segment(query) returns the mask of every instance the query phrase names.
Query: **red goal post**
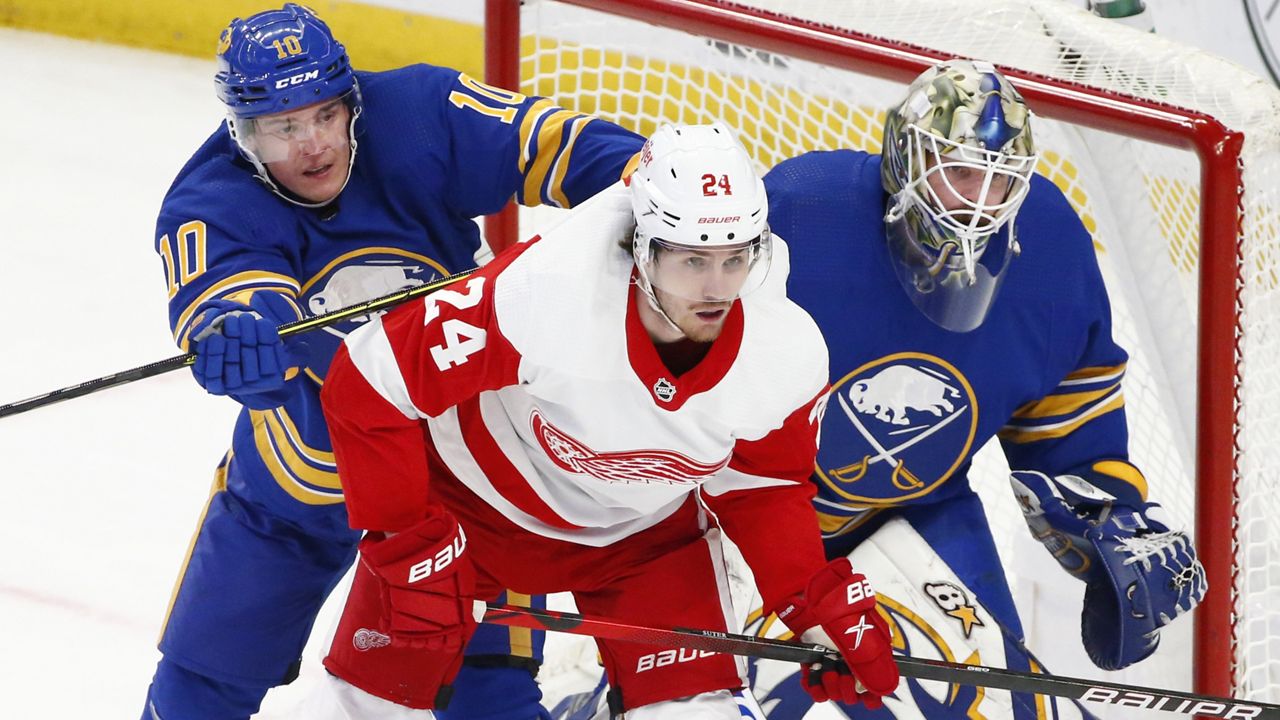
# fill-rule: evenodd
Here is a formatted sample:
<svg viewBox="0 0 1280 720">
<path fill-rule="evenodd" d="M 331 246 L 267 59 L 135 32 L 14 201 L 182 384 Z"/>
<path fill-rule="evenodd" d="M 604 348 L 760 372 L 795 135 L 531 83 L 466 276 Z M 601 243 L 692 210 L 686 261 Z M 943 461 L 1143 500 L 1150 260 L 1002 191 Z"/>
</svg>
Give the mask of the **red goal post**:
<svg viewBox="0 0 1280 720">
<path fill-rule="evenodd" d="M 1058 22 L 1074 33 L 1053 62 L 1024 61 L 993 41 L 988 48 L 916 42 L 889 34 L 860 32 L 854 2 L 835 3 L 804 0 L 761 0 L 747 4 L 710 0 L 562 0 L 559 4 L 584 8 L 770 54 L 904 84 L 933 62 L 957 55 L 993 61 L 1010 76 L 1039 117 L 1193 152 L 1198 162 L 1198 247 L 1196 251 L 1198 322 L 1194 322 L 1194 453 L 1191 470 L 1196 543 L 1209 574 L 1210 592 L 1195 615 L 1194 688 L 1196 692 L 1276 701 L 1275 670 L 1262 669 L 1263 679 L 1249 677 L 1249 653 L 1242 650 L 1240 633 L 1251 620 L 1249 602 L 1241 593 L 1249 572 L 1267 572 L 1253 566 L 1241 536 L 1243 406 L 1250 388 L 1244 370 L 1280 361 L 1263 347 L 1256 356 L 1245 356 L 1253 315 L 1275 306 L 1245 307 L 1251 283 L 1273 283 L 1270 250 L 1248 249 L 1248 243 L 1275 244 L 1274 207 L 1246 207 L 1246 149 L 1257 135 L 1274 144 L 1278 115 L 1257 111 L 1256 106 L 1280 110 L 1275 89 L 1261 79 L 1247 91 L 1263 94 L 1260 100 L 1236 110 L 1212 96 L 1209 102 L 1162 79 L 1172 43 L 1078 13 Z M 518 0 L 486 0 L 486 78 L 492 84 L 553 97 L 566 106 L 596 113 L 648 133 L 661 119 L 682 120 L 665 111 L 652 118 L 645 115 L 645 92 L 656 93 L 641 80 L 639 100 L 608 105 L 599 99 L 581 106 L 539 78 L 544 61 L 531 57 L 543 45 L 522 34 Z M 1090 54 L 1093 44 L 1151 45 L 1155 73 L 1125 66 L 1125 57 L 1094 62 Z M 1187 48 L 1201 82 L 1247 83 L 1247 73 Z M 495 247 L 510 242 L 516 233 L 514 213 L 486 228 Z M 958 12 L 984 15 L 984 28 L 999 33 L 998 2 Z M 1264 562 L 1277 561 L 1273 539 L 1266 533 L 1255 554 Z M 1019 2 L 1044 15 L 1075 10 L 1047 8 L 1059 0 Z M 1277 624 L 1265 607 L 1258 627 L 1249 630 L 1267 635 Z M 1263 579 L 1262 601 L 1276 598 L 1271 592 L 1280 579 Z M 1280 471 L 1279 465 L 1248 468 L 1264 476 Z M 1257 227 L 1245 228 L 1248 213 L 1263 215 Z M 971 3 L 923 3 L 930 8 L 946 4 L 968 9 Z M 1160 495 L 1162 477 L 1152 476 L 1153 492 Z M 814 147 L 845 145 L 837 136 L 835 142 L 811 143 Z M 932 20 L 945 28 L 951 21 L 936 13 Z M 615 39 L 605 34 L 598 41 L 607 49 Z M 1275 149 L 1268 145 L 1266 163 L 1274 162 Z M 1275 184 L 1280 176 L 1256 175 Z M 757 154 L 763 168 L 773 164 Z M 754 151 L 753 138 L 743 138 Z"/>
</svg>

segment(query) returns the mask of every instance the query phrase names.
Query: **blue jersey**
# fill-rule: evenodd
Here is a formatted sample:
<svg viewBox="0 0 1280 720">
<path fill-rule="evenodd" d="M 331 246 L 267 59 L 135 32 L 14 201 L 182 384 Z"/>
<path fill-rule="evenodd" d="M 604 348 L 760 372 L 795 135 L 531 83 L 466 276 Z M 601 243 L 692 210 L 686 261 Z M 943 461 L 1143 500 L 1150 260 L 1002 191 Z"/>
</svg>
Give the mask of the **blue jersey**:
<svg viewBox="0 0 1280 720">
<path fill-rule="evenodd" d="M 450 69 L 419 65 L 386 72 L 357 73 L 365 111 L 357 122 L 357 148 L 351 179 L 336 201 L 322 210 L 288 204 L 261 183 L 222 127 L 213 134 L 183 168 L 163 201 L 156 229 L 156 245 L 168 278 L 170 323 L 179 346 L 187 350 L 195 308 L 211 297 L 245 301 L 252 292 L 277 292 L 293 301 L 299 316 L 318 315 L 473 266 L 480 239 L 473 217 L 499 210 L 512 198 L 526 205 L 572 206 L 618 180 L 644 139 L 617 126 L 557 107 L 550 101 L 493 88 Z M 347 322 L 305 335 L 300 372 L 288 382 L 289 398 L 280 408 L 264 411 L 244 409 L 236 426 L 232 448 L 233 477 L 263 479 L 268 487 L 249 494 L 277 508 L 287 508 L 291 499 L 309 505 L 342 503 L 342 495 L 317 394 L 332 356 L 345 334 L 366 319 Z"/>
<path fill-rule="evenodd" d="M 984 323 L 969 333 L 942 330 L 915 308 L 895 276 L 888 252 L 883 218 L 887 197 L 881 185 L 879 156 L 854 151 L 812 152 L 778 164 L 765 178 L 771 228 L 789 243 L 792 261 L 787 293 L 816 319 L 829 346 L 832 393 L 821 427 L 821 443 L 813 478 L 818 488 L 817 506 L 825 538 L 851 533 L 883 508 L 939 502 L 969 492 L 967 475 L 973 454 L 995 435 L 1000 438 L 1011 468 L 1077 474 L 1132 503 L 1145 495 L 1145 482 L 1127 463 L 1127 430 L 1121 386 L 1128 356 L 1111 338 L 1110 309 L 1091 238 L 1063 195 L 1050 181 L 1036 175 L 1015 224 L 1021 248 Z"/>
</svg>

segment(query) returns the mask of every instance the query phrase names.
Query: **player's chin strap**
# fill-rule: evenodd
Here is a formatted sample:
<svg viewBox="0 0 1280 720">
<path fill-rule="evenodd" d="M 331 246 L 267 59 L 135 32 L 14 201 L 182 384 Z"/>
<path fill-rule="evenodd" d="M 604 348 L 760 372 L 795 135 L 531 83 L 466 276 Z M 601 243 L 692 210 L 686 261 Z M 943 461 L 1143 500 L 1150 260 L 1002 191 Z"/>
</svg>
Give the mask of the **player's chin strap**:
<svg viewBox="0 0 1280 720">
<path fill-rule="evenodd" d="M 667 323 L 669 327 L 684 336 L 684 332 L 670 317 L 660 305 L 646 272 L 641 258 L 637 256 L 635 249 L 640 243 L 642 236 L 638 228 L 634 232 L 633 241 L 633 257 L 636 268 L 635 278 L 632 282 L 639 288 L 646 298 L 651 308 Z M 648 248 L 647 252 L 653 252 L 652 247 L 646 241 Z"/>
<path fill-rule="evenodd" d="M 634 283 L 643 293 L 650 307 L 657 312 L 660 317 L 668 324 L 668 326 L 683 336 L 684 332 L 669 316 L 661 306 L 647 278 L 642 271 L 639 271 Z"/>
<path fill-rule="evenodd" d="M 333 202 L 342 192 L 350 181 L 358 148 L 356 137 L 356 122 L 364 109 L 358 105 L 353 111 L 349 126 L 349 144 L 351 150 L 346 175 L 342 185 L 332 197 L 320 202 L 309 202 L 301 200 L 280 188 L 271 176 L 264 164 L 253 154 L 247 151 L 243 153 L 255 167 L 255 175 L 262 182 L 277 196 L 290 203 L 304 208 L 315 209 L 323 207 Z"/>
</svg>

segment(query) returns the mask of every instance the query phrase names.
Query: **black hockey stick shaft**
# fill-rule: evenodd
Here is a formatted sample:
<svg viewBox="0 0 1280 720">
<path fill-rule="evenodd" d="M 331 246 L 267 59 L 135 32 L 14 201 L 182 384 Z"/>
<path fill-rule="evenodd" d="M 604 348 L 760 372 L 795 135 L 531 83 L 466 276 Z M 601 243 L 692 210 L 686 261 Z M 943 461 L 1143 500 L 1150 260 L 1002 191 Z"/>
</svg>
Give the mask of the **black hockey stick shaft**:
<svg viewBox="0 0 1280 720">
<path fill-rule="evenodd" d="M 172 371 L 193 364 L 195 353 L 187 353 L 59 389 L 33 397 L 0 406 L 0 418 L 14 415 L 38 408 Z M 282 337 L 308 332 L 354 318 L 385 310 L 438 290 L 471 274 L 474 269 L 455 274 L 318 316 L 305 318 L 278 326 L 278 334 Z"/>
<path fill-rule="evenodd" d="M 900 672 L 904 677 L 1060 697 L 1088 702 L 1164 711 L 1172 713 L 1229 720 L 1250 718 L 1280 720 L 1280 705 L 1261 703 L 1114 683 L 899 656 L 897 660 Z M 837 656 L 824 646 L 712 631 L 682 628 L 665 629 L 640 626 L 565 612 L 491 604 L 483 610 L 483 622 L 567 633 L 674 648 L 684 648 L 799 663 L 812 663 Z"/>
</svg>

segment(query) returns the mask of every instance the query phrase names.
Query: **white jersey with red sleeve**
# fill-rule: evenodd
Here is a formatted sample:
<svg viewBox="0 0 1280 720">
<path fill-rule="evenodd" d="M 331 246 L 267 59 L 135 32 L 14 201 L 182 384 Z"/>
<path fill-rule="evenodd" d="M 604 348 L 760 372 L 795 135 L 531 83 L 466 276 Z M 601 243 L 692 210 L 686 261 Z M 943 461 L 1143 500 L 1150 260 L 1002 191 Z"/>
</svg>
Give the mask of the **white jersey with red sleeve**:
<svg viewBox="0 0 1280 720">
<path fill-rule="evenodd" d="M 609 545 L 663 521 L 701 486 L 704 501 L 742 550 L 765 594 L 795 592 L 823 562 L 816 519 L 809 503 L 817 427 L 827 384 L 827 351 L 816 325 L 804 311 L 775 292 L 756 292 L 734 303 L 720 336 L 698 365 L 677 378 L 665 368 L 639 318 L 632 283 L 633 260 L 618 244 L 633 228 L 628 191 L 620 183 L 578 209 L 544 237 L 520 245 L 456 285 L 395 311 L 349 335 L 325 382 L 324 401 L 353 527 L 396 531 L 421 519 L 427 500 L 427 434 L 444 465 L 467 487 L 522 528 L 540 535 L 589 546 Z"/>
</svg>

